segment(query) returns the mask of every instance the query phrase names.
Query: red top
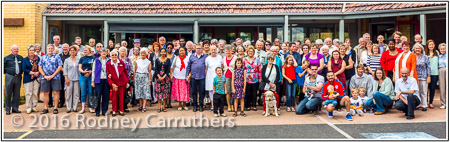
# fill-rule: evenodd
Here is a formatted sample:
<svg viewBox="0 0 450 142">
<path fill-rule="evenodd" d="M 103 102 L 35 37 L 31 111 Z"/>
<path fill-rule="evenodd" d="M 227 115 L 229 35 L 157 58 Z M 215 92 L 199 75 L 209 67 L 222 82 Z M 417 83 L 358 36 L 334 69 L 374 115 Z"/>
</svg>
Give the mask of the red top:
<svg viewBox="0 0 450 142">
<path fill-rule="evenodd" d="M 232 77 L 232 72 L 228 69 L 225 74 L 225 77 Z M 232 60 L 234 56 L 230 59 L 229 60 L 226 56 L 226 62 L 227 66 L 229 66 L 231 62 L 231 60 Z"/>
<path fill-rule="evenodd" d="M 342 82 L 338 80 L 334 80 L 332 84 L 328 81 L 324 84 L 322 91 L 323 95 L 322 93 L 322 99 L 324 100 L 328 100 L 329 98 L 328 93 L 329 93 L 327 88 L 328 88 L 329 85 L 333 85 L 334 87 L 334 91 L 338 92 L 339 94 L 339 95 L 336 99 L 338 100 L 342 98 L 344 95 L 344 91 L 343 84 Z"/>
<path fill-rule="evenodd" d="M 119 87 L 120 87 L 127 84 L 129 79 L 128 76 L 124 61 L 122 60 L 118 60 L 118 67 L 119 75 L 118 77 L 114 66 L 115 65 L 111 65 L 112 60 L 111 60 L 106 63 L 106 69 L 107 75 L 112 75 L 110 76 L 112 77 L 107 79 L 109 85 L 115 84 Z"/>
<path fill-rule="evenodd" d="M 293 65 L 289 66 L 285 68 L 285 73 L 288 78 L 292 80 L 296 80 L 295 71 L 295 69 Z M 283 69 L 285 67 L 283 64 Z"/>
<path fill-rule="evenodd" d="M 380 61 L 381 63 L 381 67 L 384 69 L 382 70 L 389 71 L 393 71 L 395 65 L 395 61 L 398 55 L 403 52 L 403 50 L 398 48 L 397 47 L 398 54 L 393 56 L 389 54 L 389 51 L 385 51 L 383 52 L 380 60 L 382 61 Z"/>
</svg>

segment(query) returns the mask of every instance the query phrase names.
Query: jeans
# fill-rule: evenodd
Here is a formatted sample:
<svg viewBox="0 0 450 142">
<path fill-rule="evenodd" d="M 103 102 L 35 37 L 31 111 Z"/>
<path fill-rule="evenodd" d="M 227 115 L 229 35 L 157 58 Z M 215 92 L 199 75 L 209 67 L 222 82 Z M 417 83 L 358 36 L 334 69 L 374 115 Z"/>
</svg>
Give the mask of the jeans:
<svg viewBox="0 0 450 142">
<path fill-rule="evenodd" d="M 193 84 L 192 90 L 194 90 L 190 93 L 192 93 L 193 103 L 193 107 L 196 108 L 194 107 L 200 108 L 198 107 L 203 107 L 203 103 L 205 94 L 205 79 L 201 79 L 197 80 L 198 79 L 192 79 L 192 86 Z M 199 97 L 198 99 L 197 92 L 199 92 Z M 196 103 L 199 101 L 199 104 Z"/>
<path fill-rule="evenodd" d="M 100 83 L 95 83 L 96 97 L 97 95 L 98 101 L 97 106 L 96 111 L 95 109 L 96 114 L 100 114 L 100 107 L 102 111 L 102 114 L 106 114 L 107 110 L 108 110 L 109 100 L 109 85 L 107 81 L 107 79 L 102 79 L 101 78 Z"/>
<path fill-rule="evenodd" d="M 290 82 L 286 81 L 286 88 L 287 89 L 286 94 L 287 94 L 286 97 L 286 106 L 289 107 L 294 107 L 295 103 L 294 100 L 295 102 L 295 91 L 296 87 L 295 85 L 295 81 L 294 79 L 292 83 L 288 83 Z"/>
<path fill-rule="evenodd" d="M 317 97 L 314 97 L 309 100 L 309 98 L 305 98 L 300 102 L 296 108 L 295 112 L 299 115 L 307 113 L 310 111 L 313 111 L 318 110 L 319 107 L 321 103 L 321 98 Z"/>
<path fill-rule="evenodd" d="M 214 106 L 214 114 L 223 114 L 224 112 L 225 96 L 226 96 L 225 94 L 221 94 L 215 93 L 213 97 L 214 98 L 213 102 Z"/>
<path fill-rule="evenodd" d="M 436 88 L 439 77 L 438 75 L 431 75 L 430 78 L 431 78 L 431 82 L 428 84 L 428 88 L 430 91 L 429 104 L 432 104 L 434 99 Z M 422 100 L 425 101 L 427 100 Z"/>
<path fill-rule="evenodd" d="M 362 102 L 368 107 L 364 109 L 372 108 L 376 112 L 381 112 L 385 110 L 387 108 L 391 108 L 393 104 L 393 101 L 389 97 L 384 94 L 377 91 L 373 92 L 373 98 L 368 99 L 366 102 Z M 376 104 L 373 103 L 373 99 L 375 99 Z M 387 109 L 386 111 L 388 111 Z"/>
<path fill-rule="evenodd" d="M 404 112 L 408 116 L 414 116 L 414 111 L 416 107 L 420 104 L 420 101 L 418 97 L 412 94 L 408 94 L 407 98 L 408 104 L 406 104 L 401 100 L 400 99 L 396 101 L 395 106 L 396 109 Z"/>
<path fill-rule="evenodd" d="M 82 103 L 85 103 L 87 98 L 87 96 L 92 96 L 91 76 L 87 78 L 85 76 L 81 75 L 80 74 L 79 82 L 80 80 L 81 96 L 80 98 Z"/>
</svg>

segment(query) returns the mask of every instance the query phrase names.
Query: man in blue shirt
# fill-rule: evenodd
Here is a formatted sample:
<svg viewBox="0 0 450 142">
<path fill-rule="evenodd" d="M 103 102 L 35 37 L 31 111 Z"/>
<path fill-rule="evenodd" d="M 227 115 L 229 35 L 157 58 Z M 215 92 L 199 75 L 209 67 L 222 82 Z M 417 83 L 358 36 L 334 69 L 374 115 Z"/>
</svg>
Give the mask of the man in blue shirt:
<svg viewBox="0 0 450 142">
<path fill-rule="evenodd" d="M 400 70 L 401 72 L 401 79 L 397 79 L 395 82 L 395 91 L 396 95 L 394 99 L 396 101 L 395 106 L 395 108 L 405 113 L 406 119 L 413 119 L 415 118 L 414 114 L 414 110 L 420 103 L 419 90 L 416 79 L 407 75 L 409 75 L 409 71 L 410 70 L 405 67 Z"/>
<path fill-rule="evenodd" d="M 203 110 L 203 103 L 205 92 L 205 78 L 206 74 L 205 69 L 205 61 L 208 55 L 204 54 L 203 52 L 202 45 L 198 44 L 195 45 L 196 53 L 192 55 L 191 55 L 189 59 L 188 64 L 186 71 L 186 78 L 188 82 L 192 80 L 192 90 L 191 94 L 193 99 L 193 112 L 197 112 L 197 108 L 201 113 Z M 197 90 L 200 98 L 198 98 L 200 102 L 197 105 Z"/>
<path fill-rule="evenodd" d="M 298 51 L 298 49 L 295 42 L 293 42 L 289 44 L 290 48 L 289 51 L 284 54 L 284 56 L 285 60 L 288 56 L 288 55 L 292 55 L 298 64 L 301 64 L 302 63 L 302 59 L 300 54 L 296 51 Z"/>
<path fill-rule="evenodd" d="M 40 91 L 44 93 L 44 107 L 43 114 L 48 113 L 48 108 L 49 94 L 50 90 L 52 90 L 52 94 L 54 98 L 54 108 L 53 113 L 56 114 L 58 113 L 57 105 L 59 100 L 59 92 L 62 88 L 60 82 L 61 77 L 59 73 L 62 69 L 63 64 L 61 59 L 59 55 L 53 54 L 55 48 L 53 44 L 49 44 L 48 46 L 47 44 L 47 55 L 42 56 L 38 65 L 39 67 L 39 71 L 41 75 L 41 89 Z"/>
</svg>

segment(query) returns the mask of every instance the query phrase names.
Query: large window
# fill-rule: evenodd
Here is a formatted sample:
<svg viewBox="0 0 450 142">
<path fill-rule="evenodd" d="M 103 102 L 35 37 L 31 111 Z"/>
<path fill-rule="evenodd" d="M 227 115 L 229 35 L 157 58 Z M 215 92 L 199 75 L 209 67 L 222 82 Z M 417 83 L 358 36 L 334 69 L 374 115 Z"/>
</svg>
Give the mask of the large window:
<svg viewBox="0 0 450 142">
<path fill-rule="evenodd" d="M 289 35 L 290 35 L 289 39 L 290 41 L 294 41 L 299 40 L 303 42 L 305 38 L 309 38 L 313 41 L 320 39 L 324 40 L 326 38 L 333 38 L 331 39 L 337 38 L 336 33 L 334 33 L 335 28 L 334 25 L 329 24 L 325 25 L 312 25 L 304 24 L 306 25 L 298 24 L 291 24 L 290 31 Z M 348 36 L 348 32 L 346 36 L 347 38 Z"/>
</svg>

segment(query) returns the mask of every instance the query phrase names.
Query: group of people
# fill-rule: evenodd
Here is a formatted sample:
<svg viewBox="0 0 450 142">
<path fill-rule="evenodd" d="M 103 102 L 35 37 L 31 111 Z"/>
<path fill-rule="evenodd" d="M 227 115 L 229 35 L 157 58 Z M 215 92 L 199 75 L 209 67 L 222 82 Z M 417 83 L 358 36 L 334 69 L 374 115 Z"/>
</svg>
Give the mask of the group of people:
<svg viewBox="0 0 450 142">
<path fill-rule="evenodd" d="M 45 47 L 47 54 L 43 53 L 39 44 L 29 46 L 27 50 L 28 56 L 24 58 L 18 54 L 18 46 L 12 45 L 10 55 L 4 57 L 6 92 L 6 101 L 6 114 L 20 113 L 18 106 L 22 75 L 25 91 L 27 113 L 38 112 L 35 107 L 39 101 L 39 95 L 43 95 L 44 110 L 40 113 L 48 113 L 51 106 L 55 115 L 65 104 L 67 113 L 74 112 L 82 113 L 88 111 L 97 115 L 107 115 L 109 100 L 112 104 L 112 116 L 122 115 L 129 110 L 127 105 L 138 106 L 137 111 L 146 112 L 147 106 L 156 103 L 158 113 L 167 111 L 174 101 L 178 102 L 178 111 L 189 110 L 187 106 L 192 103 L 194 112 L 209 109 L 217 116 L 228 116 L 223 112 L 227 104 L 227 112 L 233 112 L 232 117 L 247 116 L 246 111 L 257 111 L 257 105 L 265 105 L 263 92 L 272 91 L 277 101 L 277 108 L 280 109 L 280 104 L 286 105 L 286 111 L 301 114 L 312 112 L 316 113 L 323 106 L 328 112 L 328 117 L 333 117 L 333 110 L 345 107 L 347 113 L 346 118 L 352 121 L 352 115 L 362 115 L 369 110 L 378 115 L 386 113 L 394 106 L 404 112 L 408 119 L 414 118 L 414 110 L 418 108 L 425 111 L 429 108 L 433 109 L 433 100 L 437 84 L 439 80 L 441 103 L 440 108 L 444 109 L 446 104 L 445 84 L 447 63 L 446 44 L 442 43 L 438 45 L 431 39 L 422 45 L 422 35 L 415 35 L 413 45 L 403 37 L 400 32 L 396 32 L 385 43 L 383 35 L 379 35 L 376 42 L 371 42 L 368 32 L 359 39 L 359 45 L 352 48 L 348 38 L 344 42 L 327 38 L 323 41 L 319 39 L 313 42 L 307 37 L 303 43 L 299 40 L 292 42 L 282 42 L 277 37 L 274 42 L 259 40 L 253 43 L 239 39 L 228 45 L 225 40 L 212 39 L 196 43 L 182 39 L 169 42 L 163 37 L 147 47 L 141 47 L 139 38 L 134 40 L 133 47 L 128 51 L 128 43 L 124 41 L 116 44 L 111 39 L 105 47 L 91 38 L 88 45 L 81 45 L 81 37 L 75 37 L 75 44 L 60 44 L 60 37 L 56 35 L 53 39 L 54 44 L 49 44 Z M 81 101 L 81 110 L 77 109 Z"/>
</svg>

